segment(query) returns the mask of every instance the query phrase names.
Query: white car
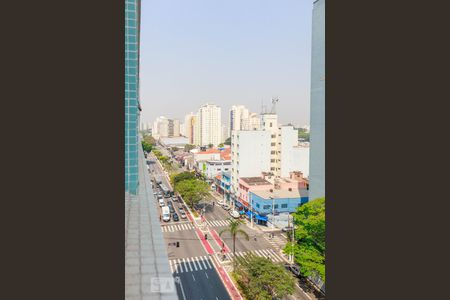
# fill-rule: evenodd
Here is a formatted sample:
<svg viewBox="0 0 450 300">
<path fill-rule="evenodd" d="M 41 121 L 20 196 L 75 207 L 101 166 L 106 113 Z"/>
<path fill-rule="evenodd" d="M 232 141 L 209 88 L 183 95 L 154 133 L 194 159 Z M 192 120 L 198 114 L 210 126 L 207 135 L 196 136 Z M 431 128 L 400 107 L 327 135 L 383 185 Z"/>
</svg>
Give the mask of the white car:
<svg viewBox="0 0 450 300">
<path fill-rule="evenodd" d="M 165 203 L 163 199 L 159 199 L 159 203 L 160 207 L 164 207 L 165 205 Z"/>
<path fill-rule="evenodd" d="M 239 212 L 238 212 L 234 210 L 230 210 L 229 212 L 230 216 L 231 216 L 236 219 L 240 217 Z"/>
</svg>

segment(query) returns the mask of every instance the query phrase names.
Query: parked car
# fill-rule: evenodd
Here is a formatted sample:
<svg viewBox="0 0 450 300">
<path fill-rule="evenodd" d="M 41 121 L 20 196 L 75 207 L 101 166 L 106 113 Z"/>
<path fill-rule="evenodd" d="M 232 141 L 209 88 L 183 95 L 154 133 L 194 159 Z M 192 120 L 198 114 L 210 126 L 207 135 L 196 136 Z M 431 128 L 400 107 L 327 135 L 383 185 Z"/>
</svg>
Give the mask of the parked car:
<svg viewBox="0 0 450 300">
<path fill-rule="evenodd" d="M 162 207 L 162 220 L 166 222 L 170 221 L 170 215 L 169 208 L 165 206 L 166 207 Z"/>
<path fill-rule="evenodd" d="M 179 222 L 179 217 L 177 213 L 176 212 L 172 214 L 173 221 L 177 222 L 178 220 Z"/>
<path fill-rule="evenodd" d="M 301 273 L 300 272 L 300 267 L 298 265 L 292 264 L 285 264 L 285 268 L 292 273 L 297 277 L 299 277 Z"/>
<path fill-rule="evenodd" d="M 166 205 L 165 204 L 164 200 L 160 198 L 159 200 L 159 204 L 161 208 L 162 207 Z"/>
<path fill-rule="evenodd" d="M 238 212 L 234 210 L 230 210 L 229 212 L 230 216 L 231 216 L 236 219 L 240 217 L 240 216 L 239 212 Z"/>
<path fill-rule="evenodd" d="M 223 208 L 224 209 L 227 211 L 231 209 L 231 208 L 228 204 L 225 204 L 222 206 Z"/>
<path fill-rule="evenodd" d="M 184 210 L 182 211 L 180 211 L 180 216 L 182 219 L 186 219 L 187 217 L 187 216 Z"/>
<path fill-rule="evenodd" d="M 172 201 L 177 202 L 178 202 L 178 198 L 175 196 L 173 196 L 172 199 Z"/>
</svg>

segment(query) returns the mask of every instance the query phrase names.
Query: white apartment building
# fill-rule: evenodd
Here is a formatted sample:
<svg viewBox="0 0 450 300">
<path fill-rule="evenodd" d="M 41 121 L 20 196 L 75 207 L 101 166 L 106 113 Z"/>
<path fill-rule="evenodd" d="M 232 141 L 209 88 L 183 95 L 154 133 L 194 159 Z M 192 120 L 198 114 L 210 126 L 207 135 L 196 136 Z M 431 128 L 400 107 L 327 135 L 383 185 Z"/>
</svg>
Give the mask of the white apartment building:
<svg viewBox="0 0 450 300">
<path fill-rule="evenodd" d="M 176 137 L 180 136 L 180 125 L 179 120 L 177 120 L 169 119 L 163 116 L 160 116 L 155 120 L 153 125 L 152 134 L 155 138 L 168 137 Z"/>
<path fill-rule="evenodd" d="M 200 129 L 200 122 L 199 115 L 197 114 L 193 116 L 192 117 L 192 136 L 191 141 L 192 139 L 192 144 L 197 146 L 200 145 L 201 142 L 200 137 L 201 136 Z"/>
<path fill-rule="evenodd" d="M 198 113 L 200 129 L 200 146 L 207 146 L 210 144 L 216 146 L 221 143 L 222 136 L 221 119 L 221 108 L 216 105 L 211 103 L 207 103 L 200 108 Z"/>
<path fill-rule="evenodd" d="M 259 114 L 255 113 L 250 113 L 248 117 L 248 118 L 242 120 L 242 130 L 260 130 L 261 128 L 261 119 Z"/>
<path fill-rule="evenodd" d="M 309 160 L 309 147 L 300 147 L 298 141 L 298 130 L 294 129 L 293 125 L 286 125 L 278 127 L 278 142 L 277 140 L 278 147 L 277 168 L 275 174 L 278 177 L 289 177 L 291 172 L 297 171 L 301 171 L 305 176 L 308 176 L 309 170 L 309 164 L 304 160 Z"/>
<path fill-rule="evenodd" d="M 230 110 L 229 116 L 230 132 L 230 136 L 232 135 L 232 131 L 241 130 L 243 129 L 242 125 L 243 121 L 244 120 L 248 119 L 249 115 L 249 111 L 245 106 L 241 105 L 233 105 Z"/>
<path fill-rule="evenodd" d="M 261 129 L 270 132 L 270 167 L 269 171 L 273 173 L 274 175 L 279 176 L 278 157 L 279 145 L 278 136 L 279 132 L 278 125 L 278 118 L 277 114 L 271 113 L 262 113 L 261 116 Z"/>
<path fill-rule="evenodd" d="M 191 113 L 186 115 L 184 121 L 184 134 L 188 139 L 190 144 L 194 144 L 193 136 L 194 134 L 194 122 L 195 114 L 191 112 Z"/>
<path fill-rule="evenodd" d="M 238 181 L 240 177 L 252 177 L 261 176 L 261 172 L 269 172 L 271 165 L 270 161 L 271 157 L 271 132 L 264 130 L 257 130 L 253 131 L 233 131 L 231 149 L 231 158 L 232 162 L 231 177 L 232 190 L 238 197 L 239 193 L 238 186 L 239 186 Z"/>
</svg>

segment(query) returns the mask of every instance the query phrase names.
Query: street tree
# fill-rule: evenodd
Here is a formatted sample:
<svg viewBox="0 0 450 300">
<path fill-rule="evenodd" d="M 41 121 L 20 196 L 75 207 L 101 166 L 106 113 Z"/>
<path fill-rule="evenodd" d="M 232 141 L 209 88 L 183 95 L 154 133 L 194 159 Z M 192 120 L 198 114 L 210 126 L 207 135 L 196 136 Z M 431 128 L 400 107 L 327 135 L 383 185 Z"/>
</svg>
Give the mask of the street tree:
<svg viewBox="0 0 450 300">
<path fill-rule="evenodd" d="M 183 172 L 171 175 L 170 179 L 173 186 L 175 186 L 180 182 L 184 180 L 187 180 L 196 179 L 196 177 L 194 173 L 193 172 L 185 171 Z"/>
<path fill-rule="evenodd" d="M 231 145 L 231 137 L 230 137 L 226 139 L 224 143 L 226 145 Z"/>
<path fill-rule="evenodd" d="M 233 273 L 233 275 L 247 299 L 264 300 L 280 299 L 285 296 L 293 294 L 295 281 L 292 275 L 286 271 L 283 265 L 274 263 L 270 259 L 256 256 L 252 254 L 249 254 L 244 257 L 236 257 L 236 267 Z"/>
<path fill-rule="evenodd" d="M 189 151 L 196 148 L 196 146 L 191 144 L 186 144 L 184 147 L 184 151 L 186 152 L 190 152 Z"/>
<path fill-rule="evenodd" d="M 142 146 L 144 151 L 148 153 L 152 151 L 153 146 L 149 143 L 145 141 L 142 141 Z"/>
<path fill-rule="evenodd" d="M 208 145 L 208 148 L 213 148 L 214 145 L 211 143 Z"/>
<path fill-rule="evenodd" d="M 294 253 L 295 262 L 300 266 L 300 271 L 303 276 L 310 276 L 317 272 L 325 283 L 325 198 L 317 198 L 299 207 L 293 215 L 294 217 L 294 225 L 296 226 L 295 235 L 296 242 L 292 245 L 288 244 L 284 250 L 287 253 Z"/>
<path fill-rule="evenodd" d="M 229 219 L 230 223 L 228 227 L 224 229 L 219 232 L 219 236 L 223 236 L 221 235 L 228 231 L 231 235 L 233 242 L 233 254 L 235 254 L 235 246 L 236 238 L 238 234 L 243 236 L 248 242 L 249 238 L 249 235 L 242 229 L 239 227 L 244 223 L 239 219 L 235 220 L 233 219 Z"/>
<path fill-rule="evenodd" d="M 179 193 L 192 209 L 194 205 L 206 198 L 209 194 L 209 185 L 204 182 L 197 179 L 189 179 L 187 180 L 183 180 L 177 183 L 174 188 L 177 193 Z"/>
</svg>

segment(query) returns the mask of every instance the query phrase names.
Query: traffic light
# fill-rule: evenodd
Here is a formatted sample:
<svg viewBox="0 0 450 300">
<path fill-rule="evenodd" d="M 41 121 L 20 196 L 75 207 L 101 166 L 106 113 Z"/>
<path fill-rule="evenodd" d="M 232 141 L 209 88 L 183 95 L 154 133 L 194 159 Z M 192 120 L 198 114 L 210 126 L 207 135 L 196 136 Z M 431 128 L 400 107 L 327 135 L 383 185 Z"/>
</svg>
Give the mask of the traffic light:
<svg viewBox="0 0 450 300">
<path fill-rule="evenodd" d="M 179 241 L 176 242 L 176 247 L 179 247 Z"/>
</svg>

